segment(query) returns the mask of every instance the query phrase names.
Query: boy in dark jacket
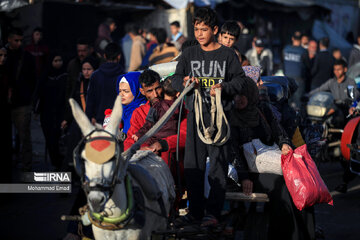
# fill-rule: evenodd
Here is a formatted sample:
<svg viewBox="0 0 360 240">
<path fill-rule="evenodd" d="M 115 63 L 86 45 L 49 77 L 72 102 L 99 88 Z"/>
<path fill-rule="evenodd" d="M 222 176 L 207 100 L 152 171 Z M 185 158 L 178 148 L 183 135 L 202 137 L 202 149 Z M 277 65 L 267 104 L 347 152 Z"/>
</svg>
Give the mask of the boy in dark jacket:
<svg viewBox="0 0 360 240">
<path fill-rule="evenodd" d="M 107 109 L 112 108 L 117 95 L 116 88 L 116 82 L 118 76 L 124 73 L 123 69 L 119 63 L 120 59 L 120 47 L 115 43 L 111 43 L 106 46 L 104 55 L 106 60 L 106 62 L 100 66 L 100 68 L 93 73 L 90 79 L 87 95 L 86 102 L 86 113 L 89 119 L 91 119 L 92 123 L 103 123 L 104 117 L 104 111 Z"/>
<path fill-rule="evenodd" d="M 215 96 L 215 89 L 218 88 L 222 91 L 221 101 L 226 117 L 228 117 L 233 97 L 242 88 L 243 80 L 245 76 L 235 52 L 231 49 L 221 45 L 215 41 L 215 36 L 218 32 L 218 28 L 216 24 L 216 14 L 213 10 L 206 8 L 201 8 L 196 11 L 193 21 L 195 38 L 200 44 L 185 49 L 179 60 L 174 77 L 173 86 L 177 91 L 181 92 L 188 79 L 189 80 L 196 83 L 195 88 L 197 88 L 202 98 L 202 113 L 205 125 L 209 125 L 211 103 L 211 96 Z M 178 218 L 175 222 L 176 227 L 188 224 L 197 220 L 201 220 L 201 225 L 205 227 L 213 226 L 217 225 L 224 202 L 225 196 L 226 179 L 228 167 L 229 147 L 228 142 L 222 145 L 206 144 L 199 138 L 195 116 L 194 101 L 194 91 L 190 91 L 185 100 L 185 105 L 188 110 L 187 132 L 185 158 L 184 162 L 185 172 L 185 179 L 187 187 L 189 204 L 189 213 L 185 216 Z M 209 196 L 205 204 L 204 193 L 204 176 L 207 156 L 209 156 L 211 164 L 208 178 L 211 188 Z M 191 80 L 189 74 L 193 74 Z M 226 129 L 224 123 L 222 129 Z"/>
</svg>

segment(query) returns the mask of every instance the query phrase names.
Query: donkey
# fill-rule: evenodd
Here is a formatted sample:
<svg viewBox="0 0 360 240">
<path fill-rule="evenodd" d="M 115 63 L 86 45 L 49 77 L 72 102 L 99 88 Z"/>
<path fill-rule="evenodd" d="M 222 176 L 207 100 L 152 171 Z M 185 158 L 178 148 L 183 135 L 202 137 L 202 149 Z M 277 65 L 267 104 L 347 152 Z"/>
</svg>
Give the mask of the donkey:
<svg viewBox="0 0 360 240">
<path fill-rule="evenodd" d="M 82 184 L 87 196 L 89 210 L 87 214 L 91 222 L 95 239 L 149 239 L 153 231 L 167 229 L 167 219 L 175 194 L 173 178 L 168 167 L 162 159 L 150 151 L 138 151 L 126 162 L 120 152 L 121 148 L 116 138 L 122 114 L 121 99 L 119 95 L 115 102 L 109 123 L 104 129 L 98 126 L 93 126 L 76 101 L 70 98 L 70 103 L 74 117 L 80 128 L 84 137 L 74 151 L 74 162 L 76 170 L 81 177 Z"/>
</svg>

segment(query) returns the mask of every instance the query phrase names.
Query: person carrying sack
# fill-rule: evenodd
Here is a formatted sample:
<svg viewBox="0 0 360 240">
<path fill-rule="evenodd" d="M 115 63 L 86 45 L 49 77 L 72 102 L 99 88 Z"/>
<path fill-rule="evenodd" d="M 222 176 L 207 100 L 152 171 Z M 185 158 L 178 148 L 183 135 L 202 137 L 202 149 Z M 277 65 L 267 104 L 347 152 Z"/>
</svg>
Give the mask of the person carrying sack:
<svg viewBox="0 0 360 240">
<path fill-rule="evenodd" d="M 307 210 L 299 211 L 295 207 L 285 183 L 283 176 L 277 173 L 255 172 L 250 170 L 242 146 L 256 139 L 264 146 L 273 146 L 276 142 L 283 155 L 288 155 L 292 148 L 290 140 L 276 119 L 270 107 L 267 103 L 263 103 L 259 104 L 259 91 L 254 81 L 247 77 L 242 90 L 235 98 L 235 106 L 232 114 L 230 123 L 231 127 L 232 153 L 233 165 L 237 171 L 239 184 L 241 182 L 242 189 L 245 194 L 251 194 L 253 191 L 267 193 L 270 200 L 265 209 L 269 215 L 268 239 L 282 239 L 286 240 L 297 239 L 315 239 L 315 231 L 312 212 Z M 281 158 L 278 158 L 279 166 L 281 166 Z M 312 219 L 308 223 L 304 219 Z M 258 153 L 254 152 L 255 156 Z"/>
</svg>

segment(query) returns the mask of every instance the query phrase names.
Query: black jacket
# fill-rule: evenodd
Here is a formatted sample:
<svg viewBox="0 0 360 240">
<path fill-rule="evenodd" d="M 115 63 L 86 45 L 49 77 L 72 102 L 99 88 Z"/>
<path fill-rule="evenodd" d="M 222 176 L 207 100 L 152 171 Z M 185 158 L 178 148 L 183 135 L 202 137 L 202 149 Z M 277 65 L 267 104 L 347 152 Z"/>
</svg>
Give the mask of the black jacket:
<svg viewBox="0 0 360 240">
<path fill-rule="evenodd" d="M 40 100 L 39 103 L 38 110 L 43 117 L 52 119 L 56 118 L 60 123 L 63 118 L 65 107 L 65 101 L 64 103 L 65 95 L 65 91 L 67 79 L 67 74 L 64 70 L 64 72 L 60 72 L 54 75 L 44 77 L 40 82 L 39 87 L 39 96 Z"/>
<path fill-rule="evenodd" d="M 79 58 L 77 57 L 69 61 L 67 69 L 68 77 L 66 88 L 66 100 L 68 100 L 73 92 L 77 81 L 79 78 L 81 71 L 81 62 Z"/>
<path fill-rule="evenodd" d="M 311 77 L 312 79 L 311 73 L 312 67 L 314 64 L 314 58 L 310 59 L 310 58 L 307 51 L 306 53 L 302 55 L 302 61 L 304 64 L 304 75 L 306 86 L 306 92 L 308 92 L 310 91 L 311 83 Z"/>
<path fill-rule="evenodd" d="M 287 135 L 291 138 L 294 134 L 298 125 L 297 124 L 297 118 L 296 113 L 293 108 L 289 106 L 288 100 L 285 99 L 281 101 L 275 103 L 271 103 L 267 92 L 266 89 L 262 88 L 263 89 L 259 89 L 260 97 L 259 95 L 260 100 L 260 104 L 267 104 L 272 110 L 272 112 L 275 117 L 280 123 L 281 127 L 283 128 Z"/>
<path fill-rule="evenodd" d="M 13 108 L 18 107 L 29 105 L 33 104 L 34 93 L 36 85 L 36 73 L 35 60 L 33 56 L 27 52 L 26 53 L 23 49 L 13 50 L 8 49 L 8 57 L 7 61 L 9 82 L 10 86 L 12 89 L 11 103 Z"/>
<path fill-rule="evenodd" d="M 312 78 L 311 83 L 311 90 L 317 88 L 333 76 L 333 69 L 334 61 L 335 61 L 332 55 L 327 50 L 325 51 L 321 51 L 316 54 L 312 68 L 311 73 Z"/>
<path fill-rule="evenodd" d="M 107 108 L 112 109 L 117 95 L 116 86 L 117 79 L 120 75 L 124 73 L 122 66 L 118 63 L 106 62 L 101 65 L 99 69 L 94 72 L 91 76 L 88 88 L 86 100 L 86 113 L 89 119 L 95 118 L 98 123 L 103 123 L 104 117 L 105 117 L 104 112 Z"/>
</svg>

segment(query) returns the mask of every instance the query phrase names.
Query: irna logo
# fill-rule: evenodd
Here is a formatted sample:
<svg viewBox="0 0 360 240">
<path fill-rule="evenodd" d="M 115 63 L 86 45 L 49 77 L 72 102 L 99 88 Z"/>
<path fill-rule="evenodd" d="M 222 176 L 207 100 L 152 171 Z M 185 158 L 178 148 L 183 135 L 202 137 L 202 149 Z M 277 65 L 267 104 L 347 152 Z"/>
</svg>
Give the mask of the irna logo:
<svg viewBox="0 0 360 240">
<path fill-rule="evenodd" d="M 71 173 L 63 172 L 50 172 L 40 173 L 34 172 L 34 181 L 37 182 L 70 182 L 71 180 Z"/>
</svg>

